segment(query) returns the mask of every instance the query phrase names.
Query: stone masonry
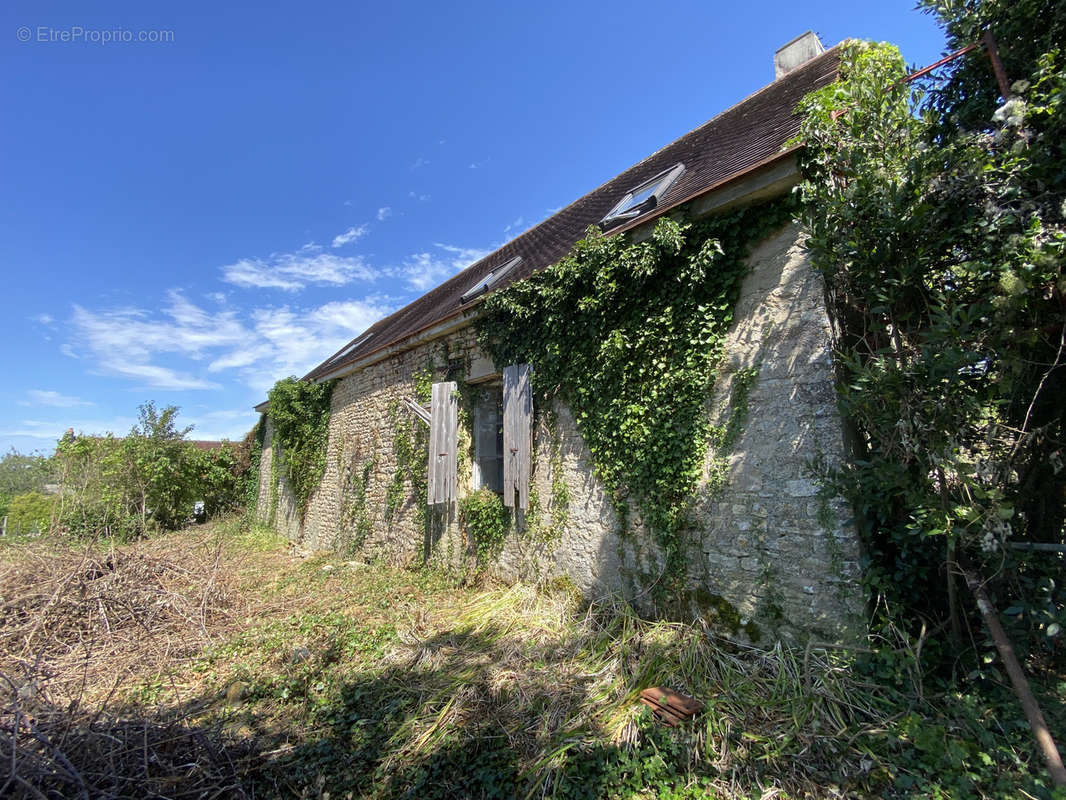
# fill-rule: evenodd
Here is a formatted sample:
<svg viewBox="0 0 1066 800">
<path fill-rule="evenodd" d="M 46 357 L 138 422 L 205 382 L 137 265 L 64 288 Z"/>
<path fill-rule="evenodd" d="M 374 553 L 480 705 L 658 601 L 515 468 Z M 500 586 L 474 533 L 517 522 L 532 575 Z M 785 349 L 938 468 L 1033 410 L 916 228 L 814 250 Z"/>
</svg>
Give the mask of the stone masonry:
<svg viewBox="0 0 1066 800">
<path fill-rule="evenodd" d="M 791 225 L 754 247 L 709 407 L 716 425 L 728 419 L 736 375 L 754 373 L 747 400 L 748 413 L 730 453 L 708 452 L 704 485 L 694 499 L 689 544 L 689 595 L 668 609 L 650 600 L 662 571 L 660 555 L 634 512 L 621 520 L 593 471 L 590 455 L 567 408 L 535 408 L 533 487 L 534 509 L 514 523 L 492 571 L 503 580 L 566 577 L 589 598 L 622 594 L 644 611 L 702 617 L 738 636 L 828 640 L 848 639 L 859 629 L 864 603 L 858 583 L 858 539 L 849 513 L 839 502 L 820 498 L 811 466 L 838 463 L 845 457 L 841 422 L 835 404 L 829 328 L 821 280 L 804 255 L 800 228 Z M 394 562 L 413 563 L 428 558 L 458 569 L 469 563 L 471 551 L 452 508 L 437 516 L 419 508 L 417 488 L 405 479 L 398 494 L 396 438 L 423 424 L 403 406 L 402 398 L 416 396 L 420 376 L 428 370 L 433 380 L 494 380 L 469 326 L 368 366 L 341 379 L 333 392 L 326 472 L 301 524 L 283 480 L 272 493 L 271 429 L 266 429 L 257 512 L 305 550 L 339 549 Z M 460 405 L 459 496 L 471 491 L 471 421 Z M 725 481 L 717 490 L 710 479 L 717 472 Z"/>
</svg>

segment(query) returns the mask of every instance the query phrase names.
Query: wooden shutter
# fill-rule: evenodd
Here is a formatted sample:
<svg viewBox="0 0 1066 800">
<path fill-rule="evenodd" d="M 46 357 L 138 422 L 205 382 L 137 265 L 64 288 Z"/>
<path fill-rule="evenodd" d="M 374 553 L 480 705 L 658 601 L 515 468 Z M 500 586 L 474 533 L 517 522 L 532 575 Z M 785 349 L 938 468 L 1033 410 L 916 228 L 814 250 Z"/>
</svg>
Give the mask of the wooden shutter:
<svg viewBox="0 0 1066 800">
<path fill-rule="evenodd" d="M 457 386 L 455 382 L 433 383 L 430 413 L 430 430 L 427 501 L 429 505 L 453 502 L 456 497 L 457 417 Z"/>
<path fill-rule="evenodd" d="M 531 466 L 532 432 L 532 395 L 530 383 L 530 366 L 526 364 L 508 366 L 503 371 L 503 497 L 505 506 L 528 510 Z M 517 492 L 517 504 L 515 498 Z"/>
</svg>

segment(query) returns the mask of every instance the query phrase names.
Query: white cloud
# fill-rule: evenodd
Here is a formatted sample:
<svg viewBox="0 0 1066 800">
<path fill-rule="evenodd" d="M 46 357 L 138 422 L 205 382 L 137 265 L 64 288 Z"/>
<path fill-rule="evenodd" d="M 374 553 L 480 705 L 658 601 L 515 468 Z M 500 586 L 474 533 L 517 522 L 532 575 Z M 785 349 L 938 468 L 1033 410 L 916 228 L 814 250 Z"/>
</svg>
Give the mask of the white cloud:
<svg viewBox="0 0 1066 800">
<path fill-rule="evenodd" d="M 80 306 L 74 306 L 73 322 L 78 335 L 77 343 L 91 356 L 99 371 L 132 379 L 151 387 L 176 390 L 217 388 L 217 385 L 190 372 L 158 364 L 154 361 L 159 354 L 174 355 L 195 361 L 202 359 L 210 350 L 238 346 L 247 340 L 248 332 L 233 310 L 210 313 L 190 303 L 178 290 L 168 294 L 169 305 L 162 310 L 163 318 L 140 309 L 131 308 L 94 312 Z"/>
<path fill-rule="evenodd" d="M 232 264 L 222 267 L 223 281 L 245 288 L 275 288 L 287 291 L 297 291 L 309 285 L 345 285 L 355 280 L 373 280 L 374 275 L 361 256 L 342 257 L 334 254 L 317 252 L 321 247 L 310 243 L 296 253 L 275 254 L 267 259 L 242 259 Z"/>
<path fill-rule="evenodd" d="M 220 440 L 239 441 L 253 428 L 259 416 L 250 408 L 233 409 L 213 410 L 201 412 L 193 410 L 188 413 L 183 409 L 179 420 L 182 425 L 193 425 L 193 431 L 188 435 L 188 439 L 216 441 Z"/>
<path fill-rule="evenodd" d="M 133 308 L 94 311 L 75 305 L 73 320 L 75 334 L 70 353 L 81 356 L 98 372 L 129 379 L 140 385 L 169 390 L 218 389 L 221 381 L 235 378 L 262 394 L 279 378 L 294 374 L 301 376 L 396 307 L 394 299 L 375 295 L 358 300 L 338 301 L 310 307 L 259 307 L 242 312 L 229 308 L 209 312 L 193 304 L 178 291 L 171 291 L 168 304 L 159 312 Z"/>
<path fill-rule="evenodd" d="M 393 311 L 396 306 L 391 299 L 383 297 L 369 297 L 361 300 L 331 302 L 313 309 L 291 309 L 287 306 L 274 309 L 260 309 L 251 313 L 256 336 L 269 358 L 261 358 L 252 362 L 241 371 L 248 385 L 264 393 L 277 379 L 290 375 L 302 376 L 380 319 Z"/>
<path fill-rule="evenodd" d="M 409 191 L 409 197 L 416 200 L 420 202 L 427 202 L 431 199 L 431 195 L 427 194 L 420 194 L 413 191 Z"/>
<path fill-rule="evenodd" d="M 43 325 L 49 325 L 53 323 L 54 319 L 51 315 L 44 313 L 34 316 L 33 318 L 35 321 Z"/>
<path fill-rule="evenodd" d="M 527 229 L 524 225 L 525 221 L 523 216 L 520 216 L 509 224 L 505 226 L 504 231 L 505 236 L 516 236 Z"/>
<path fill-rule="evenodd" d="M 390 206 L 386 206 L 378 209 L 377 212 L 376 217 L 379 222 L 382 222 L 389 218 L 392 214 L 392 210 Z"/>
<path fill-rule="evenodd" d="M 45 406 L 67 408 L 72 407 L 93 405 L 92 403 L 76 397 L 65 395 L 53 390 L 45 390 L 35 389 L 27 391 L 28 400 L 20 401 L 20 405 Z"/>
<path fill-rule="evenodd" d="M 410 169 L 415 170 L 419 169 L 431 163 L 428 159 L 420 156 L 411 164 Z"/>
<path fill-rule="evenodd" d="M 489 254 L 491 250 L 476 248 L 459 247 L 435 242 L 435 246 L 446 254 L 424 252 L 411 255 L 401 267 L 391 271 L 392 275 L 406 279 L 410 287 L 419 291 L 425 291 L 436 286 L 457 272 L 462 270 Z"/>
<path fill-rule="evenodd" d="M 0 430 L 0 436 L 11 437 L 25 437 L 48 440 L 55 442 L 70 428 L 79 434 L 100 435 L 112 433 L 123 437 L 137 421 L 131 417 L 116 417 L 109 419 L 74 419 L 54 421 L 30 420 L 21 420 L 14 429 Z"/>
<path fill-rule="evenodd" d="M 332 247 L 337 248 L 350 243 L 357 241 L 368 233 L 369 229 L 369 225 L 363 224 L 362 225 L 349 227 L 346 231 L 334 237 L 332 241 Z"/>
</svg>

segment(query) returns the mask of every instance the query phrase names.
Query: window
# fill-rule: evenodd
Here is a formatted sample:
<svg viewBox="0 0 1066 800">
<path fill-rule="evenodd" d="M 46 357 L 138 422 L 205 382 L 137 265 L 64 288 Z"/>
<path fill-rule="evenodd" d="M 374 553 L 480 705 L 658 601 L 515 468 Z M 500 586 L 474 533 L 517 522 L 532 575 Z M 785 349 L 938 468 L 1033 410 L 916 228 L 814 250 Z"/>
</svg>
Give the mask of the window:
<svg viewBox="0 0 1066 800">
<path fill-rule="evenodd" d="M 503 466 L 504 460 L 502 390 L 500 386 L 492 386 L 482 391 L 474 410 L 474 459 L 473 476 L 475 489 L 487 488 L 494 492 L 503 494 Z"/>
<path fill-rule="evenodd" d="M 678 163 L 673 167 L 659 174 L 629 191 L 603 219 L 600 224 L 605 229 L 635 218 L 656 207 L 661 199 L 684 171 L 684 164 Z"/>
<path fill-rule="evenodd" d="M 516 266 L 523 259 L 518 255 L 490 272 L 490 273 L 480 280 L 464 294 L 460 297 L 460 303 L 464 304 L 489 291 L 492 286 L 497 283 Z"/>
<path fill-rule="evenodd" d="M 327 361 L 326 364 L 332 364 L 336 362 L 352 352 L 358 347 L 371 338 L 374 334 L 368 334 L 359 338 Z"/>
</svg>

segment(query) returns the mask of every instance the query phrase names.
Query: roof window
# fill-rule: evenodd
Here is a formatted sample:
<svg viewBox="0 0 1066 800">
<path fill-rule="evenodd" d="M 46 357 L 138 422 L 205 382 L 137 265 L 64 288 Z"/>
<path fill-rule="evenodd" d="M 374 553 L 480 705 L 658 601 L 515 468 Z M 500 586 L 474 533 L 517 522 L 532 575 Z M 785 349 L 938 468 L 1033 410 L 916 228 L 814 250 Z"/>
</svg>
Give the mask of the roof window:
<svg viewBox="0 0 1066 800">
<path fill-rule="evenodd" d="M 656 207 L 661 199 L 684 171 L 685 167 L 681 162 L 673 167 L 660 173 L 629 191 L 613 209 L 599 223 L 605 229 L 635 218 Z"/>
<path fill-rule="evenodd" d="M 352 352 L 358 347 L 374 335 L 372 333 L 363 336 L 357 339 L 327 361 L 326 364 L 332 364 L 336 362 Z"/>
<path fill-rule="evenodd" d="M 516 266 L 522 261 L 521 256 L 516 256 L 490 272 L 460 297 L 460 303 L 465 304 L 486 293 Z"/>
</svg>

